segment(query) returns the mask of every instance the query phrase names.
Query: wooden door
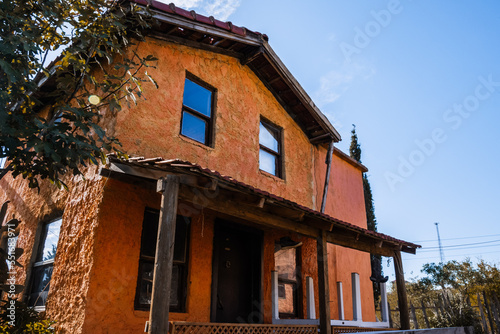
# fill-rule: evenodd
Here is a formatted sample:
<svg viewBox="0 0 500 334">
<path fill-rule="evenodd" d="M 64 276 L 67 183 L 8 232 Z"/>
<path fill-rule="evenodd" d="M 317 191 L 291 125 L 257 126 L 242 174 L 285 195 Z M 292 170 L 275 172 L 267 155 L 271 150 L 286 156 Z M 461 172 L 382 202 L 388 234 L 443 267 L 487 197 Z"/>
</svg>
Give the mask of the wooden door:
<svg viewBox="0 0 500 334">
<path fill-rule="evenodd" d="M 262 236 L 260 231 L 225 221 L 217 221 L 215 227 L 214 244 L 213 267 L 212 296 L 212 308 L 211 321 L 221 323 L 262 323 L 261 302 L 261 270 Z"/>
</svg>

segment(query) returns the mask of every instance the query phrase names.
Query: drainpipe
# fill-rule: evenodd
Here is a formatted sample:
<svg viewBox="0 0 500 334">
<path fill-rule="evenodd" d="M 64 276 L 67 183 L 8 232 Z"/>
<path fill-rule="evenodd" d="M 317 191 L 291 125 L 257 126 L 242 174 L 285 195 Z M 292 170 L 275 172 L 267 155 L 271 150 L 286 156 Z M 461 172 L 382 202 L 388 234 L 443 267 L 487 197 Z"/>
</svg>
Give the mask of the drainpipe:
<svg viewBox="0 0 500 334">
<path fill-rule="evenodd" d="M 332 157 L 334 146 L 334 141 L 332 140 L 329 144 L 328 152 L 326 157 L 326 161 L 325 162 L 327 166 L 324 188 L 322 201 L 320 213 L 324 213 L 325 209 L 328 190 L 328 186 L 329 184 L 331 167 Z"/>
</svg>

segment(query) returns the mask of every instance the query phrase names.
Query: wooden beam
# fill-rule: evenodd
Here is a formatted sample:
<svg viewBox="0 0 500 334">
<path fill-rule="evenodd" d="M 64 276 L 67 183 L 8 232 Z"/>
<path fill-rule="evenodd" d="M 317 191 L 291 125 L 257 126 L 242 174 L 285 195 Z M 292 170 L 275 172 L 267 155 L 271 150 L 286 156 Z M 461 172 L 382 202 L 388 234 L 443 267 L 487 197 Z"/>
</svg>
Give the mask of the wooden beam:
<svg viewBox="0 0 500 334">
<path fill-rule="evenodd" d="M 328 266 L 327 243 L 326 232 L 322 230 L 317 238 L 317 255 L 318 277 L 319 301 L 319 312 L 320 334 L 332 334 L 330 319 L 330 302 L 329 283 Z"/>
<path fill-rule="evenodd" d="M 181 184 L 180 189 L 179 198 L 185 201 L 192 203 L 195 207 L 204 208 L 219 212 L 261 225 L 274 228 L 281 228 L 289 231 L 293 231 L 306 236 L 316 238 L 319 233 L 319 229 L 278 216 L 276 216 L 262 210 L 255 205 L 248 204 L 234 199 L 232 193 L 226 194 L 222 188 L 217 197 L 213 198 L 206 197 L 202 192 L 193 190 L 191 187 Z"/>
<path fill-rule="evenodd" d="M 397 291 L 398 299 L 398 304 L 400 312 L 400 324 L 402 330 L 410 330 L 410 322 L 409 311 L 405 281 L 401 255 L 400 251 L 395 251 L 393 256 L 396 278 Z"/>
<path fill-rule="evenodd" d="M 250 63 L 263 53 L 263 49 L 260 47 L 259 47 L 247 54 L 241 59 L 240 58 L 240 63 L 244 66 Z"/>
<path fill-rule="evenodd" d="M 118 163 L 111 163 L 108 168 L 102 167 L 100 173 L 103 176 L 107 176 L 111 172 L 121 173 L 134 176 L 153 180 L 157 180 L 166 176 L 169 172 L 161 170 L 145 167 L 134 165 Z"/>
<path fill-rule="evenodd" d="M 328 138 L 329 140 L 332 137 L 330 133 L 326 133 L 318 136 L 316 136 L 310 139 L 311 143 L 315 144 L 314 143 L 323 141 Z"/>
<path fill-rule="evenodd" d="M 278 75 L 272 79 L 269 80 L 268 83 L 269 84 L 271 85 L 276 82 L 280 80 L 282 80 L 281 76 Z"/>
<path fill-rule="evenodd" d="M 148 333 L 153 334 L 163 334 L 169 332 L 169 316 L 170 296 L 175 235 L 179 186 L 179 177 L 176 175 L 170 175 L 159 180 L 158 183 L 157 191 L 162 193 L 162 201 L 160 213 L 155 259 L 152 292 Z"/>
<path fill-rule="evenodd" d="M 202 43 L 182 37 L 172 35 L 168 35 L 154 31 L 153 31 L 148 34 L 148 37 L 156 38 L 165 41 L 187 46 L 212 52 L 225 55 L 236 58 L 240 59 L 243 55 L 240 53 L 227 49 L 226 49 L 209 44 Z"/>
<path fill-rule="evenodd" d="M 228 40 L 226 38 L 222 38 L 212 44 L 213 46 L 217 46 L 217 45 L 222 43 Z"/>
<path fill-rule="evenodd" d="M 309 215 L 303 211 L 293 208 L 279 205 L 274 201 L 266 199 L 266 210 L 256 210 L 261 200 L 239 200 L 235 199 L 235 193 L 241 196 L 250 196 L 246 192 L 222 181 L 216 179 L 194 174 L 182 174 L 183 170 L 163 170 L 146 166 L 141 166 L 117 162 L 113 162 L 107 167 L 102 167 L 99 174 L 126 182 L 125 177 L 132 178 L 135 184 L 149 187 L 150 183 L 140 181 L 142 179 L 153 181 L 171 174 L 178 173 L 182 187 L 181 196 L 188 202 L 198 201 L 204 202 L 208 200 L 208 204 L 203 206 L 218 212 L 227 213 L 248 221 L 254 221 L 262 225 L 294 231 L 306 236 L 316 238 L 319 230 L 327 230 L 327 242 L 341 246 L 373 254 L 389 257 L 393 257 L 395 248 L 399 250 L 399 246 L 388 241 L 383 241 L 383 248 L 380 238 L 367 236 L 340 226 L 334 225 L 331 221 Z M 208 198 L 202 194 L 207 189 L 218 192 L 220 197 L 214 198 L 213 193 Z M 408 247 L 403 247 L 402 251 L 415 253 L 415 250 Z"/>
<path fill-rule="evenodd" d="M 348 233 L 339 229 L 335 229 L 335 230 L 331 232 L 327 232 L 327 238 L 328 242 L 341 246 L 373 254 L 378 255 L 389 257 L 393 257 L 394 253 L 394 248 L 389 248 L 389 245 L 385 244 L 382 248 L 377 247 L 376 243 L 379 241 L 376 239 L 370 240 L 367 238 L 360 238 L 360 240 L 356 240 L 356 236 L 360 234 L 354 232 Z"/>
</svg>

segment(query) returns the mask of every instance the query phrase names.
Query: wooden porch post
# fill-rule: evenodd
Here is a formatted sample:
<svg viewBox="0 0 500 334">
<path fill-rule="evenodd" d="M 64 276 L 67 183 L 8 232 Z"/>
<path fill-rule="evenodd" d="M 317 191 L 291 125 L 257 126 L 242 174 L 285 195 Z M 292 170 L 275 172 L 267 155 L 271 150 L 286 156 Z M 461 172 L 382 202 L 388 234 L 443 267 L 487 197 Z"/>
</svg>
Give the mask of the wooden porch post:
<svg viewBox="0 0 500 334">
<path fill-rule="evenodd" d="M 168 333 L 170 295 L 175 234 L 179 186 L 179 176 L 175 175 L 167 175 L 167 177 L 158 180 L 157 191 L 162 193 L 162 199 L 158 229 L 154 271 L 152 293 L 148 333 L 153 334 L 164 334 Z"/>
<path fill-rule="evenodd" d="M 321 230 L 317 240 L 317 253 L 318 275 L 319 303 L 319 314 L 320 334 L 331 334 L 330 307 L 329 279 L 328 272 L 327 242 L 326 237 L 326 231 Z"/>
<path fill-rule="evenodd" d="M 410 322 L 407 295 L 405 284 L 404 274 L 401 256 L 401 251 L 395 251 L 393 255 L 396 278 L 399 312 L 400 310 L 400 324 L 402 330 L 410 330 Z"/>
</svg>

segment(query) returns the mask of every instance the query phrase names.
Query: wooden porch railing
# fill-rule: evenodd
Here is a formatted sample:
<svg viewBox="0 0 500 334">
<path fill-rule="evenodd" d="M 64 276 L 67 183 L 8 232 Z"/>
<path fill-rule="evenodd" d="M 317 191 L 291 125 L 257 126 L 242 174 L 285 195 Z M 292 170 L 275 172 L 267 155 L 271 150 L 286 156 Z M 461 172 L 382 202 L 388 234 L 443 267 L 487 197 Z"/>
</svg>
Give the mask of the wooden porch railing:
<svg viewBox="0 0 500 334">
<path fill-rule="evenodd" d="M 170 322 L 169 329 L 169 334 L 318 334 L 319 329 L 319 325 L 284 325 L 262 324 L 207 323 L 185 322 Z M 342 327 L 332 326 L 332 334 L 352 333 L 363 332 L 369 332 L 385 330 L 390 330 L 390 329 L 355 327 Z"/>
</svg>

